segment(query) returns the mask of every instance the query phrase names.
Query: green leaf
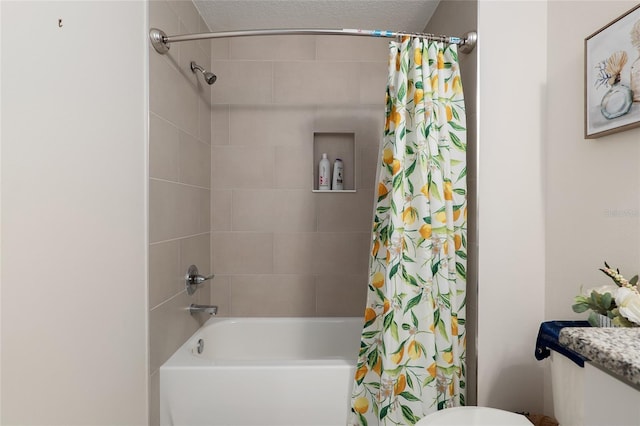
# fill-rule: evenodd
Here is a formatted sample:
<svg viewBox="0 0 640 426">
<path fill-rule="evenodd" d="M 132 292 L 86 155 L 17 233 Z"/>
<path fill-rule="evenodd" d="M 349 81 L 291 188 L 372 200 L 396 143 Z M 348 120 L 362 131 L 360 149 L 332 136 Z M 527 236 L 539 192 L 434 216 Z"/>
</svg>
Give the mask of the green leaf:
<svg viewBox="0 0 640 426">
<path fill-rule="evenodd" d="M 412 321 L 413 325 L 417 328 L 419 323 L 417 318 L 413 311 L 411 313 Z"/>
<path fill-rule="evenodd" d="M 367 363 L 371 368 L 377 363 L 378 359 L 378 350 L 374 350 L 368 355 L 367 359 Z"/>
<path fill-rule="evenodd" d="M 402 324 L 402 329 L 406 331 L 410 330 L 411 326 L 409 324 L 405 323 Z"/>
<path fill-rule="evenodd" d="M 601 300 L 602 304 L 602 306 L 605 310 L 609 310 L 610 306 L 611 308 L 612 299 L 612 295 L 608 292 L 603 295 L 602 296 Z"/>
<path fill-rule="evenodd" d="M 401 404 L 401 408 L 403 416 L 410 424 L 415 424 L 419 420 L 413 413 L 410 407 Z"/>
<path fill-rule="evenodd" d="M 438 325 L 438 330 L 439 330 L 441 335 L 445 338 L 449 338 L 450 337 L 448 331 L 447 333 L 446 327 L 444 321 L 440 319 L 440 320 L 437 325 Z"/>
<path fill-rule="evenodd" d="M 390 404 L 384 407 L 380 410 L 380 417 L 379 415 L 380 420 L 387 416 L 388 410 L 389 410 L 391 405 Z"/>
<path fill-rule="evenodd" d="M 420 303 L 422 296 L 422 294 L 419 294 L 411 299 L 408 303 L 404 310 L 404 313 L 408 312 L 409 310 Z"/>
<path fill-rule="evenodd" d="M 408 176 L 412 174 L 416 166 L 417 162 L 418 161 L 414 161 L 405 171 L 405 175 Z M 413 192 L 412 190 L 411 192 Z"/>
<path fill-rule="evenodd" d="M 572 307 L 573 311 L 577 313 L 581 313 L 585 312 L 589 309 L 589 305 L 584 303 L 573 304 Z"/>
<path fill-rule="evenodd" d="M 466 130 L 466 128 L 462 126 L 461 126 L 453 121 L 450 121 L 449 124 L 454 130 L 462 131 Z"/>
<path fill-rule="evenodd" d="M 592 327 L 598 327 L 599 323 L 597 314 L 596 312 L 592 312 L 589 314 L 588 321 Z"/>
<path fill-rule="evenodd" d="M 368 426 L 368 425 L 366 418 L 362 415 L 364 414 L 358 413 L 358 415 L 360 422 L 362 426 Z"/>
<path fill-rule="evenodd" d="M 374 337 L 381 332 L 378 330 L 374 331 L 364 332 L 362 335 L 362 336 L 364 339 L 368 339 Z"/>
<path fill-rule="evenodd" d="M 449 135 L 453 144 L 459 149 L 461 150 L 465 150 L 466 149 L 464 145 L 456 134 L 452 132 L 449 132 Z"/>
<path fill-rule="evenodd" d="M 390 327 L 391 335 L 394 339 L 395 341 L 399 341 L 398 327 L 396 322 L 394 321 L 393 320 Z"/>
<path fill-rule="evenodd" d="M 393 278 L 393 277 L 398 271 L 398 269 L 400 265 L 400 263 L 398 262 L 391 267 L 389 275 L 389 279 Z"/>
<path fill-rule="evenodd" d="M 406 93 L 406 86 L 404 82 L 403 82 L 400 87 L 398 91 L 397 96 L 398 100 L 403 101 Z"/>
<path fill-rule="evenodd" d="M 639 279 L 638 275 L 636 275 L 632 277 L 629 281 L 629 282 L 631 285 L 635 285 L 637 284 Z"/>
<path fill-rule="evenodd" d="M 460 263 L 456 262 L 456 269 L 457 273 L 462 277 L 460 278 L 466 279 L 466 271 L 464 265 L 463 265 Z"/>
<path fill-rule="evenodd" d="M 390 310 L 384 318 L 383 323 L 383 330 L 388 330 L 390 326 L 393 322 L 393 310 Z"/>
<path fill-rule="evenodd" d="M 419 401 L 421 400 L 412 394 L 406 391 L 403 391 L 398 395 L 409 401 Z"/>
<path fill-rule="evenodd" d="M 466 167 L 461 171 L 460 175 L 459 175 L 457 180 L 459 181 L 461 179 L 466 176 L 467 171 Z"/>
<path fill-rule="evenodd" d="M 402 182 L 402 173 L 398 173 L 393 179 L 393 189 L 397 191 L 401 188 Z"/>
</svg>

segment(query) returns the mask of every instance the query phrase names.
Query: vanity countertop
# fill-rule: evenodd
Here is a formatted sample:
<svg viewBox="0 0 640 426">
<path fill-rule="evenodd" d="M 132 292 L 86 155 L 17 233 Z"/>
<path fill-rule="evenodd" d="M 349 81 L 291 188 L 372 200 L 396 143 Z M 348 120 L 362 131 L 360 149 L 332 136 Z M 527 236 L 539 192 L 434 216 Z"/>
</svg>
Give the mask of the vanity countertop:
<svg viewBox="0 0 640 426">
<path fill-rule="evenodd" d="M 559 337 L 559 343 L 586 358 L 592 363 L 634 385 L 640 387 L 640 328 L 611 328 L 589 327 L 570 327 L 561 329 Z"/>
</svg>

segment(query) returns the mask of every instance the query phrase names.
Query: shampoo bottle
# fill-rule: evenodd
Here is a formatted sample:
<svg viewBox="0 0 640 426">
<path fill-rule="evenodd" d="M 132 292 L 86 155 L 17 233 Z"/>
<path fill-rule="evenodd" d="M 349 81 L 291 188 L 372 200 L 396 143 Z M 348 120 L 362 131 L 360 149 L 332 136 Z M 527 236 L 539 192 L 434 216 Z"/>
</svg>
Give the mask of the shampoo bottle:
<svg viewBox="0 0 640 426">
<path fill-rule="evenodd" d="M 334 163 L 332 189 L 335 190 L 344 190 L 343 181 L 343 163 L 341 159 L 337 158 Z"/>
<path fill-rule="evenodd" d="M 330 163 L 327 157 L 327 153 L 323 153 L 322 158 L 319 163 L 319 174 L 318 172 L 319 180 L 319 190 L 331 190 L 330 184 L 331 180 L 330 176 L 331 174 L 330 167 Z"/>
</svg>

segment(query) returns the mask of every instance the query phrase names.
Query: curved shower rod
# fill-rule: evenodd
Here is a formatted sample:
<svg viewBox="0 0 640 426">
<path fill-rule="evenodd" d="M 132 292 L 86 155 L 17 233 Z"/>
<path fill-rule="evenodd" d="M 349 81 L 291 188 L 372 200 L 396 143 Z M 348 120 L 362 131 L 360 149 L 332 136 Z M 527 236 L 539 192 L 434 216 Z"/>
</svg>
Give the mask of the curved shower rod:
<svg viewBox="0 0 640 426">
<path fill-rule="evenodd" d="M 168 53 L 171 43 L 187 41 L 222 38 L 250 36 L 279 35 L 338 35 L 361 36 L 390 38 L 402 36 L 416 36 L 452 44 L 456 44 L 460 46 L 459 51 L 463 53 L 470 53 L 475 48 L 477 40 L 477 33 L 474 31 L 467 32 L 463 37 L 459 37 L 421 33 L 410 33 L 375 30 L 347 29 L 272 29 L 246 30 L 222 32 L 216 32 L 180 35 L 175 35 L 169 36 L 161 30 L 156 28 L 151 28 L 149 35 L 152 45 L 158 53 L 163 54 Z"/>
</svg>

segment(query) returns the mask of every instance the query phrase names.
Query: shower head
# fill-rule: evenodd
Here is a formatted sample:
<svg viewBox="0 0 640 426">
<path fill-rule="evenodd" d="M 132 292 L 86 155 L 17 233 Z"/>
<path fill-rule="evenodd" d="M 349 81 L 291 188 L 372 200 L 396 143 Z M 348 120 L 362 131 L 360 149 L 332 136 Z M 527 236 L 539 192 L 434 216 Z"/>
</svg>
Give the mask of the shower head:
<svg viewBox="0 0 640 426">
<path fill-rule="evenodd" d="M 193 61 L 191 61 L 190 65 L 192 72 L 196 73 L 196 69 L 202 73 L 207 84 L 212 85 L 217 80 L 217 76 L 214 74 L 205 70 L 202 66 L 200 66 Z"/>
</svg>

